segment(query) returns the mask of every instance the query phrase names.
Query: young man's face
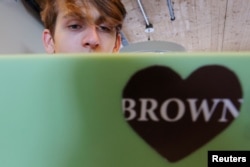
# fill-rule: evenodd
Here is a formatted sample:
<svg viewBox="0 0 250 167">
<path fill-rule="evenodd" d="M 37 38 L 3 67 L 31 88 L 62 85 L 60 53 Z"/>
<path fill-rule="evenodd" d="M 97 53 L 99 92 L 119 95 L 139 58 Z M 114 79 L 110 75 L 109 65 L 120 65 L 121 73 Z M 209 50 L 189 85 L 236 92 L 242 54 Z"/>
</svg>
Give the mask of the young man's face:
<svg viewBox="0 0 250 167">
<path fill-rule="evenodd" d="M 119 51 L 121 42 L 121 38 L 114 27 L 103 21 L 103 20 L 99 12 L 94 7 L 89 10 L 86 15 L 81 17 L 77 16 L 72 13 L 64 11 L 60 6 L 55 27 L 54 37 L 49 30 L 45 29 L 43 33 L 43 40 L 45 48 L 48 53 L 81 53 L 86 52 L 84 53 L 97 52 L 103 52 L 110 53 Z"/>
</svg>

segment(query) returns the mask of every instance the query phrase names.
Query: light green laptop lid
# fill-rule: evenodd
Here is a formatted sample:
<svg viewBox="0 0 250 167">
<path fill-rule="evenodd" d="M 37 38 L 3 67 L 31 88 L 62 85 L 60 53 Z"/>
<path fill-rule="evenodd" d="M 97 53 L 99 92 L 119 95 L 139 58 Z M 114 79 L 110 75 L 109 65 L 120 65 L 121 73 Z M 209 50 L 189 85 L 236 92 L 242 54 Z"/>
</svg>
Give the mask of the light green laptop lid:
<svg viewBox="0 0 250 167">
<path fill-rule="evenodd" d="M 185 53 L 145 54 L 86 55 L 59 55 L 55 56 L 41 55 L 0 56 L 0 167 L 126 167 L 166 167 L 207 166 L 207 153 L 211 150 L 250 150 L 250 104 L 250 80 L 249 75 L 250 53 Z"/>
</svg>

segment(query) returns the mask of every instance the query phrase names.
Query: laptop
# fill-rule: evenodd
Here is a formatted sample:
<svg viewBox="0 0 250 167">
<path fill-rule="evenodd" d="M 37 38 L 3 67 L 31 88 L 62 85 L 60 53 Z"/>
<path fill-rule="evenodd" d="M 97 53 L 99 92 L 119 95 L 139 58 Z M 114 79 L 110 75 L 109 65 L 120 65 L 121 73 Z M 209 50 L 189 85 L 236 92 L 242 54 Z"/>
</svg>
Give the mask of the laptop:
<svg viewBox="0 0 250 167">
<path fill-rule="evenodd" d="M 7 167 L 71 167 L 75 166 L 100 167 L 178 167 L 195 166 L 199 167 L 208 166 L 210 161 L 229 164 L 249 165 L 250 137 L 250 82 L 249 74 L 250 53 L 246 52 L 242 53 L 172 53 L 132 53 L 84 55 L 77 54 L 65 55 L 1 55 L 0 61 L 0 166 Z"/>
</svg>

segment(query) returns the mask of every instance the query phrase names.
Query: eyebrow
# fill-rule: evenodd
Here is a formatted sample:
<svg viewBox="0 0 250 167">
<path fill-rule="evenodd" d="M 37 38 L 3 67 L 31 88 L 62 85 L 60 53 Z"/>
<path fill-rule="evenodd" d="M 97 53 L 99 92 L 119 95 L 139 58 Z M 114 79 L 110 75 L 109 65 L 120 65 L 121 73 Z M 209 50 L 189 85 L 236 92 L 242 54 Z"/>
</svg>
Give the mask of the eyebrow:
<svg viewBox="0 0 250 167">
<path fill-rule="evenodd" d="M 75 18 L 81 20 L 83 20 L 89 22 L 90 19 L 83 14 L 82 13 L 74 12 L 68 11 L 70 12 L 68 12 L 65 14 L 63 16 L 64 19 L 71 18 Z M 110 25 L 112 25 L 112 23 L 107 20 L 104 16 L 101 15 L 99 16 L 95 19 L 93 23 L 97 25 L 104 23 L 106 23 Z"/>
<path fill-rule="evenodd" d="M 79 13 L 73 12 L 67 12 L 67 13 L 63 15 L 63 18 L 67 19 L 68 18 L 76 18 L 82 20 L 86 19 L 87 18 L 83 15 Z"/>
<path fill-rule="evenodd" d="M 95 23 L 98 24 L 104 23 L 108 23 L 107 19 L 103 16 L 99 16 L 96 20 Z"/>
</svg>

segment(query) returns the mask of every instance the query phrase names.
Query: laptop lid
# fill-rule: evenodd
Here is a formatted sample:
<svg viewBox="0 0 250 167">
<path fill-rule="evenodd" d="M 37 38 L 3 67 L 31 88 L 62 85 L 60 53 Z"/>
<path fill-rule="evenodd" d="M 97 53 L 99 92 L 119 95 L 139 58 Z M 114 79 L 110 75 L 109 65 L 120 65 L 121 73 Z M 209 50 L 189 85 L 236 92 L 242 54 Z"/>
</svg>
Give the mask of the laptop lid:
<svg viewBox="0 0 250 167">
<path fill-rule="evenodd" d="M 249 66 L 250 58 L 249 53 L 163 53 L 159 54 L 147 53 L 84 55 L 59 55 L 55 56 L 41 55 L 31 56 L 27 55 L 5 56 L 0 57 L 0 148 L 0 166 L 17 167 L 43 167 L 80 166 L 97 167 L 124 166 L 161 167 L 172 166 L 176 167 L 191 166 L 208 166 L 208 151 L 250 151 L 250 114 L 249 109 L 250 91 Z"/>
</svg>

